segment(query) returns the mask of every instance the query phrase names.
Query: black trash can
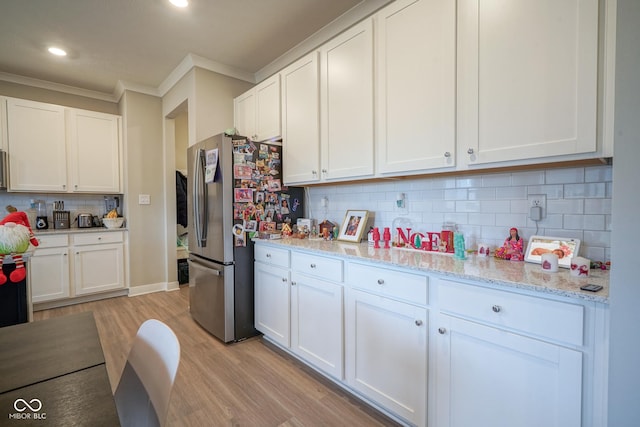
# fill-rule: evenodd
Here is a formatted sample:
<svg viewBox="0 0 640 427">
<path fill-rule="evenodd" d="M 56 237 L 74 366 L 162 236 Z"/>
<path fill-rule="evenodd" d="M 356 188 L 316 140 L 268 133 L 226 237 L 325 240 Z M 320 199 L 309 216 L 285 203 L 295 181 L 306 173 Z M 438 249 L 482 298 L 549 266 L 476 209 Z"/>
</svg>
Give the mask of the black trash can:
<svg viewBox="0 0 640 427">
<path fill-rule="evenodd" d="M 188 283 L 189 279 L 189 270 L 188 263 L 187 259 L 178 259 L 177 263 L 178 279 L 180 285 Z"/>
</svg>

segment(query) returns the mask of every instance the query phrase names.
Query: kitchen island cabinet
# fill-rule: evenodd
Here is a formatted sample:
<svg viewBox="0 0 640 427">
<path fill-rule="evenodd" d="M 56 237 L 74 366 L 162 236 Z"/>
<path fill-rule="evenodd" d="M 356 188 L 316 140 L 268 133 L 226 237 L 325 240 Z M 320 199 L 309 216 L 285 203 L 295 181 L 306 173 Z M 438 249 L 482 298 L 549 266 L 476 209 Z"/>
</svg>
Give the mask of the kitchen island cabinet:
<svg viewBox="0 0 640 427">
<path fill-rule="evenodd" d="M 13 98 L 6 98 L 7 116 L 7 139 L 10 175 L 8 188 L 12 191 L 45 192 L 54 192 L 119 193 L 121 189 L 121 163 L 122 149 L 120 133 L 120 116 Z"/>
<path fill-rule="evenodd" d="M 292 284 L 312 270 L 310 259 L 329 259 L 336 264 L 316 264 L 317 283 L 338 281 L 344 273 L 344 298 L 342 310 L 327 311 L 337 318 L 343 313 L 344 355 L 344 379 L 337 378 L 291 346 L 283 349 L 326 375 L 340 386 L 406 425 L 459 426 L 474 424 L 509 425 L 594 426 L 606 424 L 606 399 L 608 344 L 608 274 L 595 270 L 588 281 L 604 285 L 602 295 L 579 290 L 584 279 L 572 278 L 566 270 L 555 273 L 544 273 L 538 265 L 471 256 L 466 260 L 456 260 L 452 256 L 400 249 L 375 249 L 369 245 L 317 240 L 283 239 L 278 241 L 256 241 L 256 269 L 262 254 L 284 250 L 290 257 L 290 264 L 283 270 L 291 274 Z M 335 318 L 330 321 L 314 307 L 308 310 L 308 324 L 340 323 Z M 325 330 L 319 327 L 315 335 L 323 335 Z M 279 306 L 273 310 L 285 311 L 286 307 Z"/>
</svg>

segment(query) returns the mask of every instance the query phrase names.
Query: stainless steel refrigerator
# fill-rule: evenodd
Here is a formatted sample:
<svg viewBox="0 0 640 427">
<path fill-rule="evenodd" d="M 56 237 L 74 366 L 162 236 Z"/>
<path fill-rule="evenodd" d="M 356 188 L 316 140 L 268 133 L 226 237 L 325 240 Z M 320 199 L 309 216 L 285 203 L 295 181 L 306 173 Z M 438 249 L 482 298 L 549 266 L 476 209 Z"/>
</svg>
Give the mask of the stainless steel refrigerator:
<svg viewBox="0 0 640 427">
<path fill-rule="evenodd" d="M 303 217 L 303 189 L 282 186 L 282 147 L 277 143 L 257 143 L 242 137 L 221 135 L 211 137 L 188 148 L 187 191 L 190 311 L 193 319 L 209 332 L 224 342 L 239 341 L 258 333 L 254 327 L 254 304 L 253 243 L 251 239 L 261 229 L 278 229 L 288 220 L 294 225 L 298 217 Z"/>
</svg>

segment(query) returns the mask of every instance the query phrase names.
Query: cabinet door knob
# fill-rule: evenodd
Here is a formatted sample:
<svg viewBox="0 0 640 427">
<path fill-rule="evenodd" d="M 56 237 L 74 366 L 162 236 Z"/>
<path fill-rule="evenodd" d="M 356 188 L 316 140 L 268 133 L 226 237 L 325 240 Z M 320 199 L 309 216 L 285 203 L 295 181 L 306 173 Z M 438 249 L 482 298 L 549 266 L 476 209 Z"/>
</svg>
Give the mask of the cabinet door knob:
<svg viewBox="0 0 640 427">
<path fill-rule="evenodd" d="M 451 153 L 447 151 L 447 152 L 444 153 L 444 157 L 447 158 L 451 157 Z"/>
<path fill-rule="evenodd" d="M 492 307 L 492 311 L 496 313 L 500 312 L 501 311 L 501 307 L 498 305 L 493 305 Z"/>
<path fill-rule="evenodd" d="M 287 278 L 283 277 L 282 280 L 282 282 L 287 282 Z"/>
<path fill-rule="evenodd" d="M 417 326 L 421 326 L 423 323 L 423 321 L 419 319 L 415 320 L 416 327 Z"/>
<path fill-rule="evenodd" d="M 310 264 L 310 268 L 315 269 L 316 268 L 316 264 L 312 263 Z"/>
<path fill-rule="evenodd" d="M 315 175 L 313 176 L 317 175 L 317 171 L 316 170 L 312 170 L 312 175 Z"/>
<path fill-rule="evenodd" d="M 293 281 L 291 283 L 292 286 L 296 286 L 297 283 Z"/>
<path fill-rule="evenodd" d="M 379 285 L 383 285 L 384 284 L 384 280 L 382 279 L 378 279 L 377 282 Z"/>
<path fill-rule="evenodd" d="M 322 169 L 322 173 L 326 174 L 327 173 L 327 169 Z"/>
<path fill-rule="evenodd" d="M 446 333 L 446 328 L 442 327 L 441 327 L 439 328 L 438 329 L 438 333 L 442 335 Z"/>
<path fill-rule="evenodd" d="M 267 253 L 266 256 L 266 258 L 271 258 L 271 254 L 269 253 Z"/>
<path fill-rule="evenodd" d="M 467 151 L 468 154 L 470 155 L 474 153 L 474 149 L 473 148 L 469 148 Z"/>
</svg>

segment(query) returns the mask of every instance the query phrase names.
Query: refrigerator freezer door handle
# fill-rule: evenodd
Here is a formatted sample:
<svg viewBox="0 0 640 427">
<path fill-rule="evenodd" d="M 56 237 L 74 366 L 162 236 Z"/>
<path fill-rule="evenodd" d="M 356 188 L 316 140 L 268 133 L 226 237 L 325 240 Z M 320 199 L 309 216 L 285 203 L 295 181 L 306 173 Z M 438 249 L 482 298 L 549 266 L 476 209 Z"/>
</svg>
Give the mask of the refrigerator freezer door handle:
<svg viewBox="0 0 640 427">
<path fill-rule="evenodd" d="M 207 273 L 212 275 L 219 276 L 224 276 L 223 270 L 219 270 L 220 266 L 218 266 L 203 260 L 196 260 L 192 258 L 189 258 L 188 261 L 194 268 L 206 269 Z"/>
<path fill-rule="evenodd" d="M 194 225 L 198 247 L 206 247 L 208 220 L 207 191 L 207 187 L 204 181 L 205 173 L 204 162 L 205 164 L 205 153 L 203 149 L 198 149 L 194 158 L 194 169 L 193 204 L 193 211 Z"/>
</svg>

